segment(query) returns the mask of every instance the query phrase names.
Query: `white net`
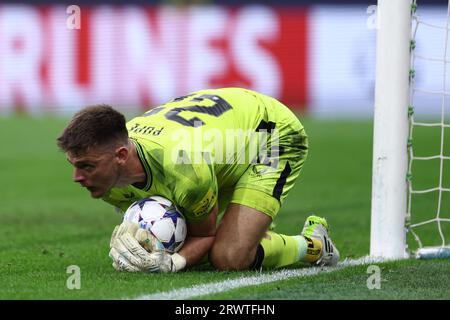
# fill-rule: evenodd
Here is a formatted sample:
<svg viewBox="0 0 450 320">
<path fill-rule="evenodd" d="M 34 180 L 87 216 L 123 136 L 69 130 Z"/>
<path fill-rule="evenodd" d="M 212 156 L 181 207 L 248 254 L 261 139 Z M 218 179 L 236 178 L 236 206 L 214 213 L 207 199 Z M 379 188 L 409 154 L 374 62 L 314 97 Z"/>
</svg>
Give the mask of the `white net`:
<svg viewBox="0 0 450 320">
<path fill-rule="evenodd" d="M 447 70 L 450 63 L 449 32 L 450 0 L 445 14 L 443 8 L 428 10 L 422 16 L 421 7 L 417 10 L 416 0 L 413 0 L 412 9 L 413 25 L 411 47 L 410 96 L 409 117 L 410 123 L 408 147 L 409 162 L 407 179 L 408 193 L 407 219 L 408 243 L 409 252 L 416 254 L 425 247 L 445 247 L 449 245 L 447 238 L 450 234 L 450 126 L 449 111 L 450 105 L 449 96 L 450 74 Z"/>
</svg>

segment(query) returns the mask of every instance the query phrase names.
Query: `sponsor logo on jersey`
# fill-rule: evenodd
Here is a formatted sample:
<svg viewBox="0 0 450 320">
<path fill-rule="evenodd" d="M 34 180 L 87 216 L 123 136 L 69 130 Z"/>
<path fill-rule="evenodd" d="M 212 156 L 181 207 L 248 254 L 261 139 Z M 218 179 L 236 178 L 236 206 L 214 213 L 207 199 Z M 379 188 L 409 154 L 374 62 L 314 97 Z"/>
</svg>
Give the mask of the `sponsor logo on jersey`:
<svg viewBox="0 0 450 320">
<path fill-rule="evenodd" d="M 131 132 L 140 134 L 147 135 L 159 136 L 163 130 L 165 128 L 163 127 L 158 127 L 146 125 L 142 125 L 138 123 L 136 123 L 128 130 Z"/>
</svg>

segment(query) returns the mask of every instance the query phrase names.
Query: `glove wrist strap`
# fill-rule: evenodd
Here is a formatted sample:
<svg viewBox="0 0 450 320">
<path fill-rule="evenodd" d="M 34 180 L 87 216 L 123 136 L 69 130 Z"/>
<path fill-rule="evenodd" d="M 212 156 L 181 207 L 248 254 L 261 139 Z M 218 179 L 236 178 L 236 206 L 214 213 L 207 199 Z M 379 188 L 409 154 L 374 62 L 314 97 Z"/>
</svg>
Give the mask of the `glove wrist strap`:
<svg viewBox="0 0 450 320">
<path fill-rule="evenodd" d="M 172 271 L 175 272 L 179 271 L 185 268 L 186 264 L 186 260 L 184 257 L 177 253 L 173 253 L 175 254 L 172 254 L 172 261 L 173 265 L 172 267 Z"/>
</svg>

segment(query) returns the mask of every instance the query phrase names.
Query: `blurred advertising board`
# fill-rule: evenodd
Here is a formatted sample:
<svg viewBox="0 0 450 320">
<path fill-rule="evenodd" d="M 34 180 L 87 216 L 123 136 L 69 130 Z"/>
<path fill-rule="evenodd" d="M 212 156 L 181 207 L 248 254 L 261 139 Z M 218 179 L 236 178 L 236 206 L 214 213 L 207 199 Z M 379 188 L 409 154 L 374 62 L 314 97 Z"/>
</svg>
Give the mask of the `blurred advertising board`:
<svg viewBox="0 0 450 320">
<path fill-rule="evenodd" d="M 19 112 L 35 113 L 48 112 L 70 114 L 87 105 L 99 103 L 107 103 L 119 108 L 141 111 L 192 91 L 207 88 L 237 86 L 252 89 L 276 97 L 294 109 L 318 115 L 372 115 L 375 77 L 376 33 L 376 6 L 357 5 L 345 6 L 320 5 L 316 6 L 275 6 L 253 5 L 223 6 L 177 6 L 97 5 L 93 6 L 31 5 L 0 5 L 0 114 Z M 445 31 L 422 24 L 417 33 L 416 53 L 432 59 L 416 59 L 416 86 L 415 103 L 422 112 L 437 113 L 441 106 L 444 79 L 447 75 L 444 66 Z M 434 7 L 419 7 L 419 14 L 426 20 L 442 25 L 446 24 L 446 8 Z"/>
<path fill-rule="evenodd" d="M 307 38 L 307 12 L 301 8 L 274 8 L 263 6 L 240 6 L 236 7 L 196 6 L 182 8 L 169 6 L 152 7 L 130 6 L 99 6 L 70 8 L 62 6 L 5 6 L 0 6 L 0 108 L 3 113 L 18 110 L 29 112 L 53 111 L 65 113 L 71 113 L 88 104 L 108 103 L 118 107 L 146 109 L 192 91 L 214 87 L 243 86 L 277 97 L 301 107 L 306 104 Z"/>
</svg>

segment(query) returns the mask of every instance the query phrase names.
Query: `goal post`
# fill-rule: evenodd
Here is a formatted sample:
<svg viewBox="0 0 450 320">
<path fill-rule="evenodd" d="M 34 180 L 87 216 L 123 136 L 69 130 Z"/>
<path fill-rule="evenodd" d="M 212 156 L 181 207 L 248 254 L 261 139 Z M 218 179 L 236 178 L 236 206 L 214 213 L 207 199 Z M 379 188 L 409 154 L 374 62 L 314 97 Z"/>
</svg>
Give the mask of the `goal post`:
<svg viewBox="0 0 450 320">
<path fill-rule="evenodd" d="M 428 10 L 428 18 L 424 18 L 416 13 L 416 0 L 378 0 L 377 19 L 376 67 L 373 146 L 370 256 L 388 259 L 399 259 L 413 257 L 424 259 L 443 258 L 450 258 L 450 244 L 447 240 L 450 233 L 450 186 L 448 181 L 450 157 L 448 148 L 450 128 L 449 118 L 450 74 L 447 70 L 450 64 L 450 0 L 448 0 L 446 13 L 438 9 Z M 427 142 L 431 148 L 423 148 L 424 141 L 415 132 L 431 129 L 439 130 L 439 138 L 435 137 Z M 433 165 L 433 161 L 437 161 L 439 174 L 437 181 L 432 178 L 434 170 L 420 171 L 421 166 Z M 419 75 L 433 75 L 435 82 L 415 81 L 415 67 L 421 70 Z M 416 117 L 416 107 L 422 107 L 431 118 Z M 439 106 L 439 120 L 433 119 L 432 106 Z M 439 145 L 439 151 L 431 147 Z M 407 240 L 414 239 L 415 244 Z"/>
<path fill-rule="evenodd" d="M 408 110 L 410 91 L 410 85 L 409 76 L 411 60 L 410 46 L 411 36 L 411 8 L 412 0 L 378 0 L 377 13 L 377 38 L 374 122 L 373 145 L 371 222 L 370 255 L 389 259 L 399 259 L 407 257 L 406 246 L 406 234 L 405 223 L 407 208 L 407 183 L 408 159 L 407 148 L 409 127 Z"/>
</svg>

